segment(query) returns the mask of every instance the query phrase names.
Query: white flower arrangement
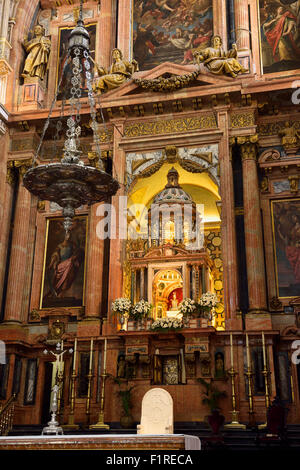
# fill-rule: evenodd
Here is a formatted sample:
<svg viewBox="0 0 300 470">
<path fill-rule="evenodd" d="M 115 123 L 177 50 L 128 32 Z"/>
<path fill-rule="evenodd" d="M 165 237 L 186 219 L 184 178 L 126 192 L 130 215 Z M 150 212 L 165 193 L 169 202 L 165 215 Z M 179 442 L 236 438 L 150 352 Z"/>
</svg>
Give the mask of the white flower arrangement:
<svg viewBox="0 0 300 470">
<path fill-rule="evenodd" d="M 199 301 L 199 305 L 202 307 L 211 308 L 215 308 L 218 303 L 218 298 L 216 294 L 211 292 L 207 292 L 203 294 L 202 295 Z"/>
<path fill-rule="evenodd" d="M 134 306 L 131 311 L 131 316 L 136 319 L 148 316 L 151 310 L 151 304 L 143 299 L 136 304 Z"/>
<path fill-rule="evenodd" d="M 192 313 L 196 310 L 196 305 L 195 301 L 189 298 L 187 298 L 183 300 L 180 305 L 180 313 L 185 316 L 188 315 Z"/>
<path fill-rule="evenodd" d="M 128 313 L 130 311 L 131 307 L 131 303 L 130 299 L 126 298 L 119 298 L 112 302 L 112 310 L 115 312 L 122 314 Z"/>
<path fill-rule="evenodd" d="M 153 330 L 162 330 L 175 329 L 179 329 L 184 327 L 185 323 L 183 319 L 175 318 L 159 318 L 152 323 L 151 328 Z"/>
</svg>

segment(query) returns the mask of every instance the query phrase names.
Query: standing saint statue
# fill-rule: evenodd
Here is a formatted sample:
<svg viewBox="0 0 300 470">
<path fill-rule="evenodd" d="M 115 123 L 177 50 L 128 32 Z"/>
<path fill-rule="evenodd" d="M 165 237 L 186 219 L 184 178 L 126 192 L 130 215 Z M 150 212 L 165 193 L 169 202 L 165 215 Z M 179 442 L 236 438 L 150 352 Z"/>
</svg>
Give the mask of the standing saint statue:
<svg viewBox="0 0 300 470">
<path fill-rule="evenodd" d="M 98 93 L 102 93 L 109 90 L 116 88 L 120 86 L 127 80 L 128 80 L 135 71 L 138 71 L 138 63 L 134 60 L 131 62 L 126 61 L 123 59 L 123 55 L 120 49 L 116 48 L 112 52 L 112 64 L 110 67 L 109 71 L 95 63 L 95 68 L 98 75 L 93 86 L 94 92 Z"/>
<path fill-rule="evenodd" d="M 193 53 L 195 60 L 197 64 L 203 63 L 211 73 L 218 75 L 230 75 L 235 79 L 239 73 L 244 73 L 249 72 L 237 61 L 237 48 L 236 44 L 233 44 L 233 48 L 226 52 L 225 51 L 222 46 L 222 40 L 220 36 L 216 35 L 212 37 L 211 43 L 211 47 L 208 47 L 200 51 L 197 51 Z"/>
<path fill-rule="evenodd" d="M 36 25 L 34 29 L 34 36 L 32 40 L 28 40 L 28 36 L 24 38 L 24 46 L 28 55 L 27 55 L 22 75 L 23 78 L 32 77 L 37 77 L 43 80 L 45 76 L 48 66 L 48 62 L 51 46 L 51 42 L 49 38 L 45 37 L 45 29 L 40 25 Z"/>
</svg>

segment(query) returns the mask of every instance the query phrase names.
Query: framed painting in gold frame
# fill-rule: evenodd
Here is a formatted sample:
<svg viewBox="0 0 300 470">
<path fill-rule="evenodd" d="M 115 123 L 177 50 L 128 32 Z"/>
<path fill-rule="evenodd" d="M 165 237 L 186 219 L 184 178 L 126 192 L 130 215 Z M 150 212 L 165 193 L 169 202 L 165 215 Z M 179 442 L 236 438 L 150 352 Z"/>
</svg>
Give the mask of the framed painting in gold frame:
<svg viewBox="0 0 300 470">
<path fill-rule="evenodd" d="M 43 272 L 40 302 L 40 308 L 81 307 L 84 305 L 85 282 L 86 257 L 88 216 L 79 216 L 74 218 L 73 224 L 69 233 L 66 236 L 63 226 L 63 218 L 51 218 L 47 220 L 47 225 Z"/>
<path fill-rule="evenodd" d="M 296 0 L 257 0 L 260 34 L 260 49 L 262 70 L 264 74 L 271 73 L 276 73 L 284 71 L 296 70 L 300 68 L 300 2 Z"/>
<path fill-rule="evenodd" d="M 278 298 L 290 298 L 299 297 L 300 289 L 300 197 L 293 199 L 289 199 L 275 200 L 271 201 L 271 208 L 273 231 L 273 241 L 275 262 L 276 280 L 277 294 Z"/>
<path fill-rule="evenodd" d="M 67 58 L 68 46 L 68 41 L 69 35 L 72 30 L 74 26 L 71 27 L 63 27 L 59 28 L 58 48 L 57 55 L 57 65 L 56 69 L 57 73 L 56 80 L 56 90 Z M 66 86 L 67 80 L 69 84 L 69 80 L 72 72 L 72 66 L 70 62 L 66 67 L 64 71 L 64 76 L 60 88 L 60 92 L 58 95 L 57 100 L 66 99 L 70 99 L 70 86 Z M 95 60 L 96 30 L 97 23 L 92 23 L 88 25 L 85 25 L 89 33 L 90 37 L 90 54 L 93 60 Z M 81 96 L 87 96 L 87 91 L 83 91 Z"/>
<path fill-rule="evenodd" d="M 132 37 L 133 57 L 138 61 L 140 70 L 149 70 L 164 62 L 170 62 L 180 64 L 188 64 L 193 63 L 193 51 L 201 49 L 210 45 L 211 37 L 213 33 L 213 0 L 168 0 L 164 1 L 142 0 L 133 0 L 132 25 Z"/>
</svg>

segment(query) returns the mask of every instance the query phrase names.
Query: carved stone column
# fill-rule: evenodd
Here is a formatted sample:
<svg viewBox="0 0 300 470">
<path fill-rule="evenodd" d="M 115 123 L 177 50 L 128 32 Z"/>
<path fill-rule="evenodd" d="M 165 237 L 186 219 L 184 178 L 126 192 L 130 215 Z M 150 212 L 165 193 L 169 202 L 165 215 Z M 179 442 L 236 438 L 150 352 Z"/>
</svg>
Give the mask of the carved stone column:
<svg viewBox="0 0 300 470">
<path fill-rule="evenodd" d="M 87 258 L 87 272 L 86 295 L 85 317 L 100 317 L 100 312 L 102 296 L 102 282 L 103 266 L 104 244 L 104 240 L 99 238 L 96 230 L 97 224 L 100 219 L 97 215 L 97 209 L 102 204 L 95 204 L 90 208 L 89 221 L 89 240 Z"/>
<path fill-rule="evenodd" d="M 246 68 L 250 68 L 250 35 L 249 28 L 250 30 L 248 7 L 248 0 L 234 0 L 235 16 L 235 33 L 237 46 L 239 53 L 239 57 L 240 61 L 244 66 Z"/>
<path fill-rule="evenodd" d="M 235 16 L 235 20 L 236 38 L 238 50 L 245 51 L 245 50 L 249 51 L 250 47 L 249 22 L 248 0 L 234 0 Z"/>
<path fill-rule="evenodd" d="M 248 284 L 249 306 L 249 313 L 259 313 L 265 311 L 267 306 L 266 297 L 265 271 L 261 214 L 259 185 L 257 171 L 257 147 L 258 135 L 238 137 L 236 142 L 240 145 L 243 171 L 244 220 L 247 270 Z"/>
<path fill-rule="evenodd" d="M 241 328 L 241 320 L 237 318 L 238 300 L 238 286 L 237 263 L 236 234 L 235 225 L 234 202 L 234 191 L 233 174 L 231 156 L 231 146 L 233 142 L 229 140 L 228 117 L 226 110 L 219 113 L 219 126 L 224 133 L 219 145 L 220 177 L 220 193 L 222 202 L 221 215 L 221 226 L 222 250 L 222 255 L 224 279 L 223 283 L 224 289 L 224 304 L 226 320 L 226 327 Z"/>
<path fill-rule="evenodd" d="M 121 184 L 120 188 L 117 194 L 113 196 L 111 202 L 115 210 L 117 227 L 116 228 L 116 236 L 110 240 L 110 253 L 109 276 L 109 293 L 108 300 L 109 310 L 110 310 L 111 302 L 122 296 L 123 268 L 123 263 L 125 262 L 124 255 L 124 244 L 125 240 L 121 239 L 119 235 L 120 226 L 119 225 L 120 218 L 119 217 L 119 213 L 124 209 L 121 204 L 120 196 L 124 196 L 124 187 L 122 184 L 124 182 L 125 170 L 125 153 L 119 146 L 119 144 L 123 134 L 123 123 L 117 122 L 116 121 L 114 129 L 113 170 L 113 174 L 114 178 L 118 179 Z M 112 318 L 110 324 L 116 324 Z"/>
<path fill-rule="evenodd" d="M 0 257 L 1 261 L 0 266 L 0 305 L 1 305 L 3 293 L 3 287 L 5 275 L 6 265 L 7 250 L 9 241 L 9 237 L 11 228 L 11 215 L 13 199 L 13 195 L 15 182 L 15 176 L 14 171 L 12 166 L 14 162 L 8 162 L 7 167 L 7 174 L 0 172 L 1 176 L 1 187 L 3 190 L 0 195 L 0 221 L 1 225 L 0 238 Z"/>
<path fill-rule="evenodd" d="M 13 235 L 12 241 L 8 281 L 4 319 L 6 321 L 24 322 L 22 315 L 23 291 L 28 267 L 25 262 L 26 258 L 29 232 L 31 205 L 31 195 L 23 185 L 22 181 L 25 173 L 31 165 L 31 160 L 15 161 L 15 167 L 19 169 L 19 186 L 15 212 Z"/>
</svg>

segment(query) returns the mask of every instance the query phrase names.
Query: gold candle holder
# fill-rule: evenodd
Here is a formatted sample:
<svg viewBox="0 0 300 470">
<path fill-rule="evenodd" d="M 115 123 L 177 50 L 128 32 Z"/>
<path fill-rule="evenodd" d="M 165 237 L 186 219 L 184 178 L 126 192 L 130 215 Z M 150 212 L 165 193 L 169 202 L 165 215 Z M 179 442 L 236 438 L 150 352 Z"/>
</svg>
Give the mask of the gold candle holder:
<svg viewBox="0 0 300 470">
<path fill-rule="evenodd" d="M 268 376 L 269 378 L 269 373 L 267 365 L 266 354 L 265 341 L 264 332 L 262 332 L 262 338 L 263 358 L 263 362 L 264 368 L 262 372 L 263 377 L 264 375 L 265 393 L 265 397 L 266 417 L 266 422 L 258 426 L 259 429 L 263 429 L 267 427 L 267 417 L 268 409 L 270 405 L 269 385 Z"/>
<path fill-rule="evenodd" d="M 231 423 L 225 424 L 225 428 L 233 429 L 231 428 L 245 429 L 246 427 L 245 425 L 240 423 L 239 420 L 239 411 L 236 410 L 236 402 L 235 381 L 235 377 L 237 374 L 234 369 L 233 348 L 233 341 L 232 332 L 230 335 L 230 351 L 231 367 L 228 372 L 231 378 L 231 389 L 232 407 L 231 416 L 232 414 L 232 419 Z"/>
<path fill-rule="evenodd" d="M 65 429 L 79 429 L 79 425 L 74 423 L 75 400 L 75 384 L 77 377 L 76 372 L 75 374 L 74 370 L 71 376 L 71 395 L 70 406 L 70 410 L 68 418 L 68 423 L 62 427 Z"/>
<path fill-rule="evenodd" d="M 248 380 L 248 392 L 249 412 L 249 426 L 251 427 L 255 424 L 253 400 L 253 385 L 252 381 L 253 373 L 251 368 L 250 351 L 248 335 L 246 332 L 246 340 L 247 360 L 247 371 L 245 374 Z"/>
<path fill-rule="evenodd" d="M 62 427 L 65 429 L 69 429 L 70 430 L 74 429 L 79 429 L 79 425 L 78 425 L 74 423 L 75 401 L 76 394 L 75 389 L 75 385 L 77 377 L 76 370 L 77 347 L 77 338 L 75 338 L 74 342 L 73 363 L 73 367 L 71 377 L 71 395 L 70 406 L 70 410 L 68 418 L 68 423 Z"/>
<path fill-rule="evenodd" d="M 98 418 L 98 422 L 95 424 L 88 427 L 91 429 L 110 429 L 109 425 L 104 423 L 104 414 L 105 392 L 105 382 L 108 375 L 107 373 L 106 375 L 106 364 L 107 344 L 107 340 L 105 337 L 104 348 L 103 373 L 101 375 L 102 380 L 101 384 L 100 405 L 100 409 Z"/>
<path fill-rule="evenodd" d="M 236 410 L 236 403 L 235 382 L 235 377 L 237 374 L 234 370 L 232 366 L 231 368 L 228 372 L 231 378 L 231 385 L 232 409 L 231 413 L 232 417 L 232 419 L 231 423 L 225 424 L 224 427 L 229 429 L 231 428 L 246 429 L 246 425 L 243 424 L 239 422 L 239 411 Z"/>
</svg>

